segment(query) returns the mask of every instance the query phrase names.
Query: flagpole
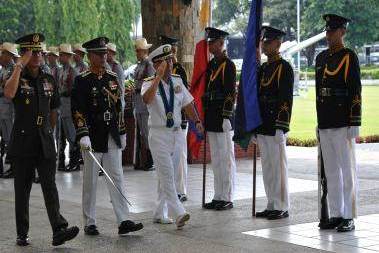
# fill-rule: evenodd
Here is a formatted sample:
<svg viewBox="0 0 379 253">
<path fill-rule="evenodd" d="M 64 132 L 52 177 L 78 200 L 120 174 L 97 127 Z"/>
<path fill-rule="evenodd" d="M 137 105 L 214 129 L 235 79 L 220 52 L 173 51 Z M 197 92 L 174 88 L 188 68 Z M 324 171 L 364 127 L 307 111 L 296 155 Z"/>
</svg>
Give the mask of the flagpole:
<svg viewBox="0 0 379 253">
<path fill-rule="evenodd" d="M 252 216 L 255 217 L 256 215 L 256 172 L 257 154 L 257 146 L 254 142 L 253 147 L 253 190 L 252 207 Z"/>
</svg>

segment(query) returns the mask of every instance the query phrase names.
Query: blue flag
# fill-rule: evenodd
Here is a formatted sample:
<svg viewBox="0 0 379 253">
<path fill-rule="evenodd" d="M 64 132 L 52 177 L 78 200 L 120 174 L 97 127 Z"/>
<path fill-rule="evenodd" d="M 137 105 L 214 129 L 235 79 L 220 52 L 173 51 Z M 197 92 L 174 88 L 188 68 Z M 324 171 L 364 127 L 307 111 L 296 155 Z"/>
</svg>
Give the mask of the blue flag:
<svg viewBox="0 0 379 253">
<path fill-rule="evenodd" d="M 259 45 L 261 23 L 262 17 L 262 0 L 252 0 L 251 5 L 250 14 L 246 36 L 245 51 L 242 68 L 241 76 L 238 89 L 238 94 L 235 121 L 235 130 L 234 141 L 240 145 L 241 147 L 246 149 L 248 147 L 253 130 L 257 128 L 262 122 L 260 114 L 257 92 L 257 83 L 258 85 L 257 75 L 258 63 L 256 57 L 256 49 Z"/>
</svg>

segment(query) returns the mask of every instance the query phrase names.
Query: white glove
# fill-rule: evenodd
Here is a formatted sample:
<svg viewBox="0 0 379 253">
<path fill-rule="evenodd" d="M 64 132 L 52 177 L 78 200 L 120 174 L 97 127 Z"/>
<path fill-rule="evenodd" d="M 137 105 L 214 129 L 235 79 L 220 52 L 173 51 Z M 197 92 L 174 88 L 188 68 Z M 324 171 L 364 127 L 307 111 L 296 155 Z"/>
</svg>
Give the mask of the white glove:
<svg viewBox="0 0 379 253">
<path fill-rule="evenodd" d="M 251 142 L 254 144 L 257 144 L 257 137 L 254 133 L 251 138 Z"/>
<path fill-rule="evenodd" d="M 283 131 L 284 130 L 277 129 L 274 137 L 275 142 L 278 144 L 285 142 L 285 137 Z"/>
<path fill-rule="evenodd" d="M 89 136 L 85 136 L 81 138 L 79 142 L 81 148 L 84 149 L 90 150 L 91 148 L 91 142 Z"/>
<path fill-rule="evenodd" d="M 358 137 L 359 135 L 359 127 L 357 126 L 350 126 L 352 127 L 348 127 L 347 134 L 347 138 L 350 139 L 354 139 Z"/>
<path fill-rule="evenodd" d="M 126 147 L 126 134 L 124 134 L 120 136 L 121 144 L 121 148 L 123 151 Z"/>
<path fill-rule="evenodd" d="M 232 130 L 232 128 L 231 123 L 229 119 L 223 119 L 223 123 L 222 126 L 223 132 L 228 132 Z"/>
</svg>

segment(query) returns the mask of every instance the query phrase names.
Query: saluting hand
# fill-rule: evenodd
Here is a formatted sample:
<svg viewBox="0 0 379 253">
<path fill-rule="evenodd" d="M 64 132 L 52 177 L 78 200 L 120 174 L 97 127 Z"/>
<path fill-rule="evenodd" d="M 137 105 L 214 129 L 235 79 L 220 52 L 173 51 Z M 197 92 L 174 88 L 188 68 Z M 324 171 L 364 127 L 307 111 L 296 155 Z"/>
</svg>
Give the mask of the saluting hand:
<svg viewBox="0 0 379 253">
<path fill-rule="evenodd" d="M 167 63 L 166 61 L 162 61 L 162 62 L 159 66 L 156 71 L 158 77 L 162 79 L 165 73 L 167 67 Z"/>
<path fill-rule="evenodd" d="M 24 66 L 26 66 L 29 62 L 32 56 L 32 51 L 30 50 L 26 51 L 17 61 L 17 63 L 19 63 L 23 65 Z"/>
</svg>

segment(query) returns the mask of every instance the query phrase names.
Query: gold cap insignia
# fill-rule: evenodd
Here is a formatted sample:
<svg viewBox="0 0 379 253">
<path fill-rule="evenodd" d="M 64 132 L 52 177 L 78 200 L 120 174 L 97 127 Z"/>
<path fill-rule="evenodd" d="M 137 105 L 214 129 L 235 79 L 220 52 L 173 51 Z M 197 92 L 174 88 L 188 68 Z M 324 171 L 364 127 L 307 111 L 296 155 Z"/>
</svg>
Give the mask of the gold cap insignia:
<svg viewBox="0 0 379 253">
<path fill-rule="evenodd" d="M 39 38 L 40 39 L 38 34 L 35 34 L 33 37 L 33 42 L 35 43 L 39 42 Z"/>
</svg>

